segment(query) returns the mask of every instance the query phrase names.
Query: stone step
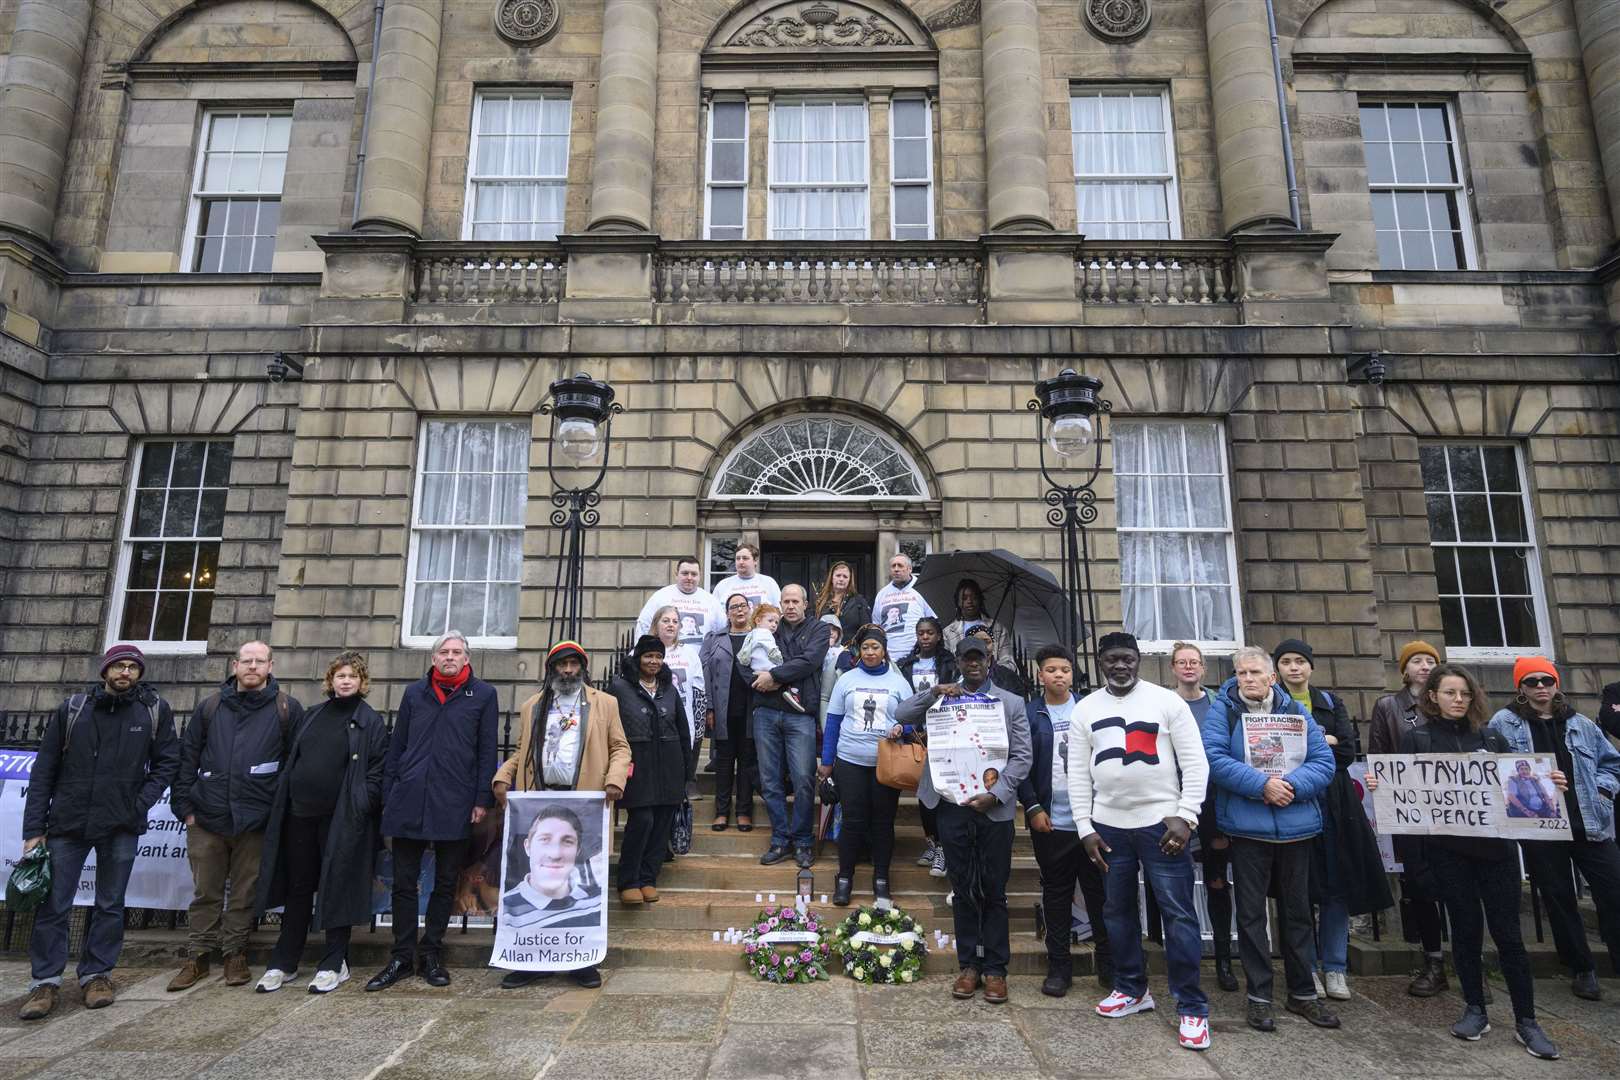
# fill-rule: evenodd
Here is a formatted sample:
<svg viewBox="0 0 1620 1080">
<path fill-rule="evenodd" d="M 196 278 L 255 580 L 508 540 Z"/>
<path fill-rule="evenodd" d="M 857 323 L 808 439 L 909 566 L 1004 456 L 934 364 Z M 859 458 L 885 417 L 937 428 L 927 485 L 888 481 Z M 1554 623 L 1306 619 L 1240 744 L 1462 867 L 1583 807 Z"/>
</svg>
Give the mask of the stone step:
<svg viewBox="0 0 1620 1080">
<path fill-rule="evenodd" d="M 610 925 L 642 929 L 674 929 L 719 930 L 747 925 L 772 895 L 741 891 L 669 889 L 659 886 L 660 900 L 654 904 L 624 905 L 615 891 L 609 894 Z M 896 905 L 931 929 L 949 930 L 952 915 L 943 890 L 936 892 L 895 892 L 892 897 Z M 1014 933 L 1034 931 L 1034 908 L 1040 894 L 1009 894 L 1010 921 Z M 812 898 L 812 908 L 835 913 L 840 909 L 819 903 L 819 892 Z M 872 903 L 869 890 L 854 894 L 855 905 Z M 792 894 L 777 894 L 777 903 L 791 903 Z M 865 886 L 870 879 L 858 873 L 857 881 Z M 767 899 L 756 902 L 755 895 L 762 895 Z"/>
<path fill-rule="evenodd" d="M 692 854 L 752 854 L 757 858 L 770 847 L 771 830 L 768 821 L 758 821 L 750 832 L 742 833 L 733 826 L 722 832 L 715 832 L 700 820 L 694 828 Z M 924 852 L 926 841 L 920 825 L 895 826 L 895 860 L 913 861 Z M 829 840 L 823 849 L 829 858 L 835 857 L 836 842 Z M 615 831 L 616 837 L 622 837 L 623 823 Z M 621 842 L 615 839 L 615 850 Z"/>
<path fill-rule="evenodd" d="M 700 854 L 695 852 L 664 864 L 658 879 L 660 888 L 753 891 L 791 897 L 796 891 L 798 868 L 790 858 L 772 866 L 761 866 L 755 854 Z M 912 859 L 897 859 L 891 867 L 890 884 L 894 891 L 944 894 L 949 888 L 944 879 L 931 878 L 927 869 L 916 866 Z M 1014 893 L 1033 893 L 1039 890 L 1039 872 L 1033 854 L 1015 854 L 1007 889 Z M 836 857 L 827 849 L 812 868 L 816 892 L 831 892 L 836 869 Z M 869 884 L 870 867 L 858 871 L 857 884 Z M 617 862 L 614 858 L 609 881 L 615 881 Z"/>
</svg>

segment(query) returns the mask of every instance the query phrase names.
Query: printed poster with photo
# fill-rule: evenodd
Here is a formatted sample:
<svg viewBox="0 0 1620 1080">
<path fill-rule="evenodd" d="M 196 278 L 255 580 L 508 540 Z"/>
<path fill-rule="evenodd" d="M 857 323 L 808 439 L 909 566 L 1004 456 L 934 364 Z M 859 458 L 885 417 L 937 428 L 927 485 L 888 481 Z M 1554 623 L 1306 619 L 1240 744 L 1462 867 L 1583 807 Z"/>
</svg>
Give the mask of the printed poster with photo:
<svg viewBox="0 0 1620 1080">
<path fill-rule="evenodd" d="M 510 793 L 507 798 L 498 908 L 490 966 L 508 970 L 539 971 L 569 971 L 598 964 L 605 958 L 607 933 L 606 887 L 611 829 L 609 805 L 603 792 L 537 791 Z"/>
<path fill-rule="evenodd" d="M 1268 714 L 1246 713 L 1242 716 L 1245 763 L 1272 778 L 1281 778 L 1293 772 L 1303 765 L 1307 754 L 1307 717 L 1294 714 Z"/>
<path fill-rule="evenodd" d="M 1379 833 L 1411 835 L 1454 835 L 1526 840 L 1566 840 L 1572 835 L 1564 798 L 1550 780 L 1557 766 L 1552 754 L 1437 753 L 1368 756 L 1368 771 L 1380 781 L 1374 795 Z"/>
<path fill-rule="evenodd" d="M 997 782 L 1010 753 L 1004 707 L 998 698 L 962 695 L 941 700 L 926 712 L 930 776 L 937 792 L 951 803 L 964 804 L 977 795 L 985 793 Z"/>
</svg>

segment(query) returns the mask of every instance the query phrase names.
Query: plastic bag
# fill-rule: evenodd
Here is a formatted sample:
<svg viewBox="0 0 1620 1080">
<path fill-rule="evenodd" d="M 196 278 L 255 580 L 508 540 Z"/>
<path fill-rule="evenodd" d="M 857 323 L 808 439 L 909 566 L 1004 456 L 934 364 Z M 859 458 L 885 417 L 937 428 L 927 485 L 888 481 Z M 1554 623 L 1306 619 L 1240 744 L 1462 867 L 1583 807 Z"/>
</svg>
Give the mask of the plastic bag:
<svg viewBox="0 0 1620 1080">
<path fill-rule="evenodd" d="M 23 856 L 16 864 L 8 880 L 6 890 L 6 907 L 10 911 L 29 912 L 35 910 L 50 895 L 52 880 L 50 857 L 45 844 L 40 844 Z"/>
</svg>

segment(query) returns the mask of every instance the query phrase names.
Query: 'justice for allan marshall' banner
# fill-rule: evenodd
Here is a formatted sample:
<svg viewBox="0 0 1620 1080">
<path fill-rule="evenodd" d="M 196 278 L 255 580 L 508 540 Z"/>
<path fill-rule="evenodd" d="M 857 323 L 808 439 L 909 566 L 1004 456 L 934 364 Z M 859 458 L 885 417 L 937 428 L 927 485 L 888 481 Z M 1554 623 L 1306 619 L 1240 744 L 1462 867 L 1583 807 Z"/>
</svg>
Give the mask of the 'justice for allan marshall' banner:
<svg viewBox="0 0 1620 1080">
<path fill-rule="evenodd" d="M 605 792 L 536 791 L 509 793 L 505 809 L 501 885 L 491 965 L 506 970 L 539 971 L 568 971 L 598 964 L 605 958 L 607 931 L 605 889 L 611 828 Z"/>
<path fill-rule="evenodd" d="M 1563 798 L 1549 778 L 1557 766 L 1551 754 L 1441 753 L 1416 755 L 1369 755 L 1368 771 L 1380 781 L 1374 795 L 1378 832 L 1395 834 L 1480 836 L 1509 839 L 1567 839 L 1571 832 Z"/>
</svg>

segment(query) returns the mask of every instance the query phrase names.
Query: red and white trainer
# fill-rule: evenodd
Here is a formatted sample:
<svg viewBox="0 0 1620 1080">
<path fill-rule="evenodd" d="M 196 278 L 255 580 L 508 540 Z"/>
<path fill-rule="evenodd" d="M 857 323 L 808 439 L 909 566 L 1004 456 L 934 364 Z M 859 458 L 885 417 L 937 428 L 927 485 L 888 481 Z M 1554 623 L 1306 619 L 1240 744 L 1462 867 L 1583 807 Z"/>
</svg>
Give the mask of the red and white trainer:
<svg viewBox="0 0 1620 1080">
<path fill-rule="evenodd" d="M 1114 1018 L 1122 1017 L 1155 1009 L 1155 1004 L 1150 991 L 1139 998 L 1131 996 L 1115 990 L 1096 1006 L 1096 1012 L 1103 1017 Z"/>
<path fill-rule="evenodd" d="M 1192 1050 L 1205 1050 L 1211 1045 L 1211 1036 L 1207 1017 L 1184 1015 L 1179 1017 L 1179 1042 L 1182 1047 Z"/>
</svg>

